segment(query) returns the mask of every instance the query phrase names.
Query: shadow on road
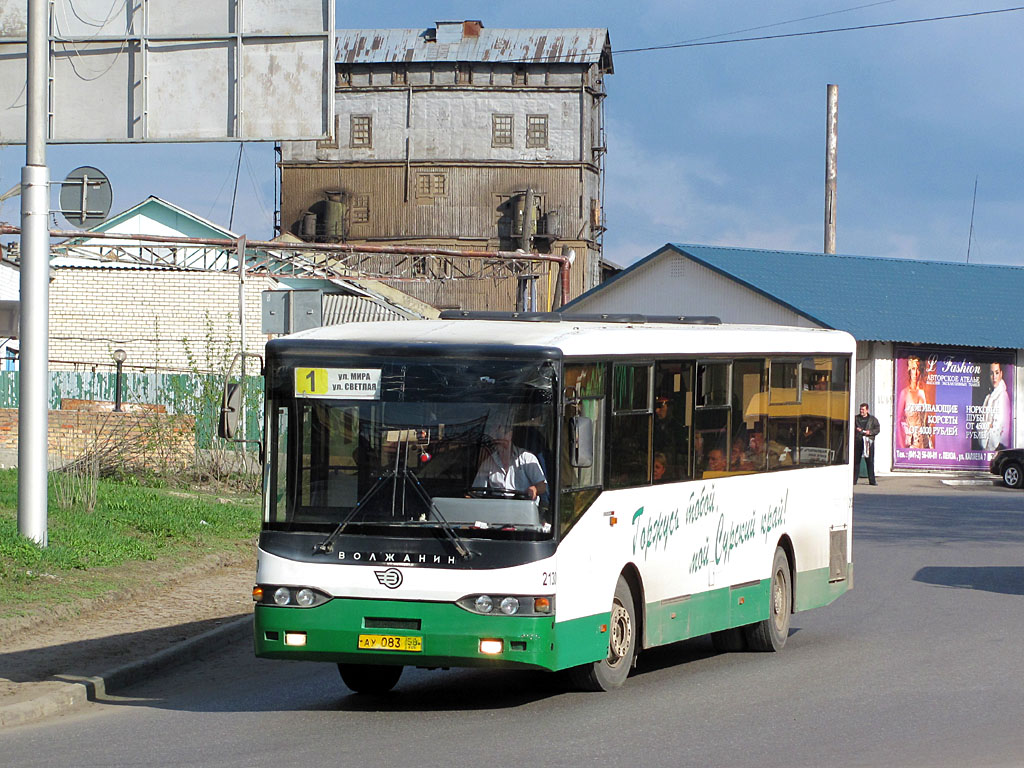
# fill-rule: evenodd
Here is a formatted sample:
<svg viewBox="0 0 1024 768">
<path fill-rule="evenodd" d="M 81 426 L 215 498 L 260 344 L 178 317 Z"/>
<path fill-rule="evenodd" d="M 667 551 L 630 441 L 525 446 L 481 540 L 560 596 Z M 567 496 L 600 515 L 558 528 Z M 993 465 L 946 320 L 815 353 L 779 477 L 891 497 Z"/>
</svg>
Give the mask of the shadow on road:
<svg viewBox="0 0 1024 768">
<path fill-rule="evenodd" d="M 63 679 L 70 677 L 96 675 L 113 669 L 141 656 L 147 656 L 218 627 L 244 615 L 191 622 L 139 631 L 5 652 L 0 652 L 0 668 L 3 678 L 16 683 Z"/>
<path fill-rule="evenodd" d="M 973 542 L 1024 543 L 1024 495 L 971 494 L 951 492 L 928 494 L 926 504 L 918 503 L 909 506 L 905 495 L 885 494 L 857 495 L 854 506 L 854 539 L 890 542 L 897 540 L 933 543 L 950 542 Z"/>
<path fill-rule="evenodd" d="M 1011 595 L 1024 595 L 1024 566 L 994 566 L 960 567 L 930 566 L 919 569 L 912 579 L 916 581 L 933 585 L 985 591 Z"/>
</svg>

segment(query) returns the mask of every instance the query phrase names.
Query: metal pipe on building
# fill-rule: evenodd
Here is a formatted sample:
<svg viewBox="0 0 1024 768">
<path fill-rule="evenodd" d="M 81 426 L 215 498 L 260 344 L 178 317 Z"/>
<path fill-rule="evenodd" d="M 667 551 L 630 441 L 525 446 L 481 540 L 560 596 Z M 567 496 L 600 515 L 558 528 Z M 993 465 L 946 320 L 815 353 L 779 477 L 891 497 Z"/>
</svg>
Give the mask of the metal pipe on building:
<svg viewBox="0 0 1024 768">
<path fill-rule="evenodd" d="M 826 149 L 825 192 L 825 212 L 824 253 L 833 255 L 836 251 L 837 189 L 837 141 L 838 107 L 838 86 L 830 83 L 827 87 L 827 126 Z"/>
<path fill-rule="evenodd" d="M 114 351 L 113 356 L 116 368 L 115 393 L 115 399 L 114 412 L 122 413 L 122 400 L 123 392 L 122 388 L 123 366 L 127 356 L 125 350 L 119 348 Z"/>
</svg>

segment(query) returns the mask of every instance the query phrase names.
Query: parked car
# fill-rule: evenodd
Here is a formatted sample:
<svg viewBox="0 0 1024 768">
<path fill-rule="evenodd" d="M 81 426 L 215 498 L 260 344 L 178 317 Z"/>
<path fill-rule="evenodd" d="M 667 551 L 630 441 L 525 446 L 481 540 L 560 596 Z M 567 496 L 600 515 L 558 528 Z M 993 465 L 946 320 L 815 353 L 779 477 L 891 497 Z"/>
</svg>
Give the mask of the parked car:
<svg viewBox="0 0 1024 768">
<path fill-rule="evenodd" d="M 1024 448 L 1012 448 L 997 451 L 990 462 L 990 473 L 1001 476 L 1006 486 L 1013 488 L 1021 488 L 1024 484 Z"/>
</svg>

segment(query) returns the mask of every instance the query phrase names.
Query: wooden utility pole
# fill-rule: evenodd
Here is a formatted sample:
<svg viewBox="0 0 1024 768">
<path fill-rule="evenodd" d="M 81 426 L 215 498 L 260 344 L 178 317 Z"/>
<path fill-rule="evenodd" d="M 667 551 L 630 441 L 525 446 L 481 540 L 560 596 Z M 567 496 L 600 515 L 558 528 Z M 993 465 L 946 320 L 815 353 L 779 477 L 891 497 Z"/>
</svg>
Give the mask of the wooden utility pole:
<svg viewBox="0 0 1024 768">
<path fill-rule="evenodd" d="M 838 86 L 830 83 L 827 87 L 827 126 L 826 149 L 824 238 L 824 253 L 833 255 L 836 251 L 836 223 L 837 161 Z"/>
</svg>

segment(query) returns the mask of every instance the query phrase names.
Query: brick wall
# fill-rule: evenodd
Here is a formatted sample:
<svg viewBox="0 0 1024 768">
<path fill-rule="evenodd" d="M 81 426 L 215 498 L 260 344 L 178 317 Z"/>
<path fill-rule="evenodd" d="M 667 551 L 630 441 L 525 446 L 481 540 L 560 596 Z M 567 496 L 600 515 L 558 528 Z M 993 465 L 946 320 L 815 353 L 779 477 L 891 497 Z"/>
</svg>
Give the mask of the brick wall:
<svg viewBox="0 0 1024 768">
<path fill-rule="evenodd" d="M 52 269 L 49 309 L 50 370 L 113 368 L 112 352 L 119 347 L 127 352 L 125 371 L 158 368 L 184 372 L 195 370 L 222 373 L 225 363 L 237 350 L 240 336 L 237 274 L 143 269 L 60 267 Z M 261 333 L 261 292 L 274 286 L 274 280 L 264 277 L 249 277 L 245 285 L 246 350 L 261 354 L 268 337 Z"/>
<path fill-rule="evenodd" d="M 51 458 L 66 462 L 87 454 L 100 455 L 102 464 L 136 466 L 144 465 L 152 470 L 191 466 L 195 456 L 195 418 L 190 416 L 165 414 L 153 411 L 139 411 L 120 413 L 90 410 L 50 410 L 48 418 L 48 451 Z M 0 409 L 0 452 L 18 452 L 18 409 Z"/>
</svg>

